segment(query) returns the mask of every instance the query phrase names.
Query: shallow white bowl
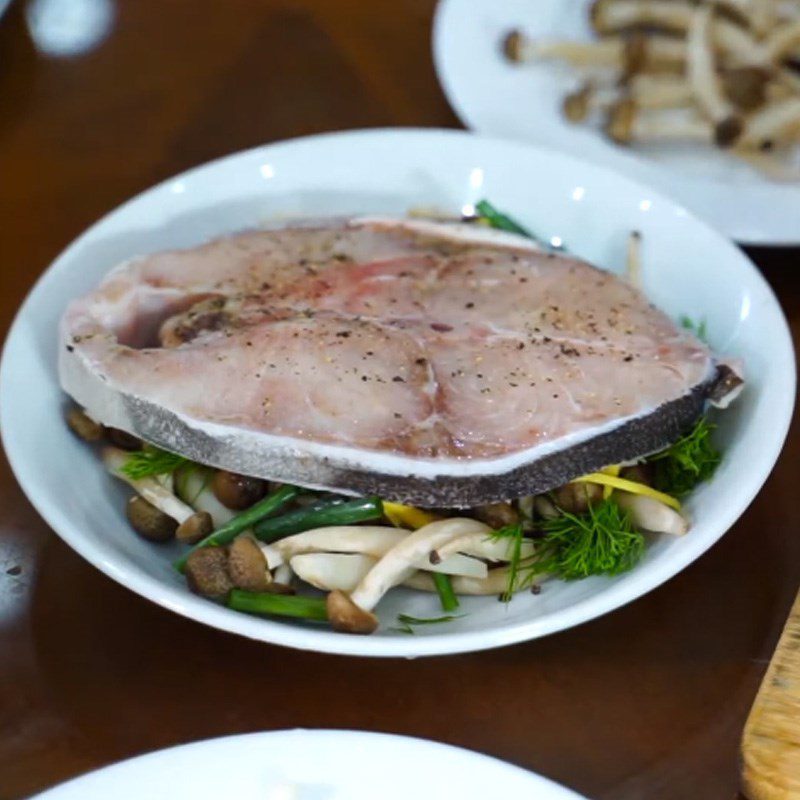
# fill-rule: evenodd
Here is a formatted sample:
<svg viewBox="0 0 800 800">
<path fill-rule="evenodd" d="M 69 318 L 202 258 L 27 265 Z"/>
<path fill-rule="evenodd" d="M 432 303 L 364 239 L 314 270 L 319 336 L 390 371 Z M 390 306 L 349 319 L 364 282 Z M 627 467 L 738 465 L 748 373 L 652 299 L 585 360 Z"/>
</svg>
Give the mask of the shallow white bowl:
<svg viewBox="0 0 800 800">
<path fill-rule="evenodd" d="M 128 760 L 73 780 L 40 794 L 31 800 L 155 800 L 241 798 L 269 800 L 397 800 L 458 797 L 462 800 L 484 800 L 497 797 L 518 797 L 539 800 L 580 800 L 580 796 L 539 776 L 493 758 L 470 751 L 417 738 L 353 731 L 299 729 L 219 738 L 171 748 Z"/>
<path fill-rule="evenodd" d="M 500 53 L 500 39 L 509 29 L 520 28 L 532 37 L 588 41 L 594 38 L 588 22 L 589 0 L 441 0 L 435 16 L 433 47 L 437 74 L 449 101 L 463 123 L 479 133 L 516 139 L 573 153 L 644 182 L 675 199 L 731 238 L 749 244 L 788 245 L 800 243 L 800 182 L 775 182 L 734 156 L 712 147 L 695 145 L 624 148 L 609 142 L 595 126 L 569 124 L 560 112 L 563 96 L 581 81 L 574 70 L 551 61 L 521 66 L 510 65 Z"/>
<path fill-rule="evenodd" d="M 753 499 L 774 464 L 786 434 L 794 399 L 795 371 L 791 341 L 784 318 L 770 288 L 740 250 L 677 205 L 641 185 L 602 168 L 554 152 L 453 131 L 421 130 L 377 130 L 318 136 L 254 149 L 200 167 L 155 187 L 109 214 L 75 241 L 48 270 L 25 301 L 10 332 L 0 368 L 0 426 L 11 466 L 32 503 L 60 536 L 94 565 L 125 586 L 176 612 L 221 629 L 288 646 L 336 653 L 381 656 L 414 656 L 478 650 L 534 638 L 574 626 L 635 599 L 680 571 L 718 540 Z M 467 598 L 461 604 L 466 616 L 446 625 L 426 626 L 412 637 L 392 630 L 398 611 L 421 616 L 436 616 L 438 601 L 430 595 L 394 589 L 380 604 L 381 630 L 371 637 L 348 636 L 291 622 L 263 620 L 231 611 L 191 594 L 169 563 L 178 550 L 145 542 L 132 533 L 122 513 L 126 490 L 106 476 L 93 451 L 71 435 L 62 421 L 63 398 L 56 379 L 56 325 L 68 300 L 91 289 L 111 266 L 135 254 L 200 243 L 212 236 L 288 216 L 377 212 L 401 215 L 416 204 L 459 210 L 485 196 L 541 235 L 562 237 L 573 252 L 609 269 L 622 267 L 628 231 L 638 228 L 643 234 L 644 288 L 651 299 L 670 313 L 706 320 L 711 342 L 718 351 L 744 358 L 749 383 L 741 399 L 720 418 L 725 459 L 713 481 L 698 490 L 686 505 L 694 524 L 687 537 L 654 539 L 642 564 L 626 575 L 570 583 L 548 582 L 539 596 L 523 593 L 506 606 L 493 598 Z"/>
</svg>

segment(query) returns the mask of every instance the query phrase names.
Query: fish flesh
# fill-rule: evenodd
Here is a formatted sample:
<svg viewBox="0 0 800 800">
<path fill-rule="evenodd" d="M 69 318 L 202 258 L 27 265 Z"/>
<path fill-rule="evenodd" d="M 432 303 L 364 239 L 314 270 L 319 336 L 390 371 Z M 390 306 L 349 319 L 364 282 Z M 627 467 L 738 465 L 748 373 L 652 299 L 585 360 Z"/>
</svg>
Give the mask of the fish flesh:
<svg viewBox="0 0 800 800">
<path fill-rule="evenodd" d="M 370 494 L 431 507 L 463 507 L 539 493 L 606 465 L 643 456 L 667 447 L 699 416 L 718 382 L 720 366 L 707 346 L 671 320 L 624 280 L 575 258 L 545 251 L 523 238 L 474 225 L 361 217 L 239 233 L 195 247 L 136 258 L 113 269 L 95 290 L 69 304 L 60 326 L 59 368 L 62 387 L 97 420 L 202 463 L 268 479 L 355 494 Z"/>
</svg>

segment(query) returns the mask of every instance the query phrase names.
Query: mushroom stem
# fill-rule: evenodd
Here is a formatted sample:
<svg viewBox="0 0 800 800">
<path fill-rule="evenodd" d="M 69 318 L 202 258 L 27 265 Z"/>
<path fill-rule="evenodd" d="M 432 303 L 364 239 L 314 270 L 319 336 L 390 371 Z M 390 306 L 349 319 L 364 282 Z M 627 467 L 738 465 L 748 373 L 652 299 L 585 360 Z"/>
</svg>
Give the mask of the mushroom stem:
<svg viewBox="0 0 800 800">
<path fill-rule="evenodd" d="M 699 7 L 692 18 L 687 37 L 687 75 L 694 95 L 700 107 L 714 125 L 714 137 L 717 144 L 722 147 L 731 146 L 741 134 L 743 127 L 742 122 L 732 105 L 724 95 L 717 72 L 710 37 L 713 7 Z"/>
<path fill-rule="evenodd" d="M 767 106 L 749 117 L 745 131 L 740 142 L 743 146 L 759 148 L 785 138 L 795 139 L 800 128 L 800 98 L 794 97 Z"/>
<path fill-rule="evenodd" d="M 130 485 L 137 493 L 154 506 L 181 524 L 185 522 L 196 513 L 194 509 L 184 503 L 155 478 L 151 477 L 136 479 L 132 479 L 123 472 L 122 468 L 130 456 L 127 452 L 111 447 L 104 447 L 101 454 L 102 460 L 108 472 Z"/>
<path fill-rule="evenodd" d="M 650 497 L 618 491 L 615 495 L 618 504 L 630 514 L 631 520 L 636 527 L 655 533 L 663 533 L 680 536 L 688 532 L 688 524 L 681 514 L 662 503 Z"/>
<path fill-rule="evenodd" d="M 638 231 L 632 231 L 629 235 L 627 240 L 626 257 L 626 274 L 628 282 L 637 289 L 641 288 L 641 233 Z"/>
<path fill-rule="evenodd" d="M 497 568 L 490 571 L 485 579 L 479 579 L 463 577 L 452 577 L 452 583 L 455 593 L 459 595 L 500 595 L 508 589 L 510 573 L 508 568 Z M 435 592 L 436 590 L 432 577 L 428 574 L 418 571 L 408 577 L 402 584 L 407 587 L 428 592 Z M 546 576 L 542 576 L 543 581 Z"/>
<path fill-rule="evenodd" d="M 473 532 L 486 534 L 489 529 L 486 525 L 476 520 L 467 518 L 452 518 L 431 523 L 409 534 L 400 542 L 386 553 L 362 581 L 352 594 L 352 599 L 355 604 L 366 611 L 371 611 L 386 592 L 393 586 L 405 580 L 415 571 L 414 566 L 420 559 L 428 557 L 431 551 L 439 549 L 451 540 Z"/>
<path fill-rule="evenodd" d="M 655 112 L 644 114 L 631 100 L 627 99 L 615 104 L 609 113 L 605 128 L 606 133 L 613 141 L 623 145 L 671 142 L 689 142 L 712 143 L 714 139 L 714 130 L 711 124 L 704 120 L 695 118 L 684 118 L 678 119 Z"/>
</svg>

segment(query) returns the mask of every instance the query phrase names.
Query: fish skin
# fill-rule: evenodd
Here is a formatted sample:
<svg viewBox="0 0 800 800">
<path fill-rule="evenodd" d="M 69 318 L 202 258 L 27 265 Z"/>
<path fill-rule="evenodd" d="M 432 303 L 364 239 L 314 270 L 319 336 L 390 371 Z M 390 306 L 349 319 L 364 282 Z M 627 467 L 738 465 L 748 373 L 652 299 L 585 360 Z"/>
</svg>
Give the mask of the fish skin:
<svg viewBox="0 0 800 800">
<path fill-rule="evenodd" d="M 659 450 L 675 439 L 701 412 L 717 369 L 710 350 L 619 278 L 575 259 L 544 253 L 519 239 L 471 242 L 472 232 L 429 224 L 356 220 L 317 227 L 245 232 L 192 249 L 139 258 L 113 270 L 94 292 L 71 303 L 62 320 L 60 358 L 61 386 L 98 419 L 202 462 L 264 477 L 358 493 L 373 493 L 417 504 L 464 506 L 543 491 L 601 466 Z M 173 347 L 156 347 L 159 332 Z"/>
</svg>

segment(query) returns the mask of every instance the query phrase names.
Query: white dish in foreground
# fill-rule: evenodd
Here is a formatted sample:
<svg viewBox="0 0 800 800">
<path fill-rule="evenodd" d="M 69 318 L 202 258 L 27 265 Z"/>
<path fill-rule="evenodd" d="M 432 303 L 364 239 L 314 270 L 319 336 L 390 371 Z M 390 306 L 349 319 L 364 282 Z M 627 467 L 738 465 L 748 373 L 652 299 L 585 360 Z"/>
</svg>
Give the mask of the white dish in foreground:
<svg viewBox="0 0 800 800">
<path fill-rule="evenodd" d="M 771 181 L 749 165 L 729 154 L 705 146 L 654 147 L 639 151 L 616 146 L 590 125 L 573 125 L 563 119 L 560 108 L 563 96 L 579 82 L 575 72 L 553 61 L 517 66 L 508 63 L 502 56 L 499 44 L 503 35 L 512 28 L 520 28 L 532 37 L 588 41 L 594 38 L 588 23 L 589 0 L 536 0 L 504 0 L 441 0 L 435 16 L 433 47 L 437 74 L 449 101 L 463 123 L 480 133 L 511 138 L 570 152 L 644 182 L 681 203 L 734 240 L 749 244 L 791 245 L 800 243 L 800 184 Z"/>
<path fill-rule="evenodd" d="M 484 800 L 495 797 L 523 797 L 532 800 L 580 800 L 579 796 L 535 774 L 478 753 L 421 739 L 365 732 L 325 730 L 291 730 L 226 737 L 176 747 L 135 758 L 73 780 L 40 794 L 34 800 L 141 800 L 171 800 L 188 797 L 199 800 L 236 797 L 269 800 L 395 800 L 458 797 L 462 800 Z"/>
<path fill-rule="evenodd" d="M 718 540 L 749 504 L 770 472 L 785 438 L 795 394 L 795 364 L 789 333 L 778 304 L 764 280 L 739 249 L 672 202 L 634 182 L 602 168 L 553 152 L 453 131 L 388 129 L 318 136 L 253 149 L 187 172 L 138 196 L 94 225 L 60 256 L 31 292 L 13 325 L 0 366 L 0 425 L 11 466 L 32 503 L 59 535 L 100 570 L 137 593 L 180 614 L 227 631 L 288 646 L 342 654 L 407 657 L 478 650 L 535 638 L 572 627 L 634 600 L 679 572 Z M 506 606 L 492 597 L 463 599 L 464 617 L 447 624 L 421 627 L 413 637 L 393 630 L 398 611 L 422 617 L 438 615 L 438 599 L 429 595 L 394 589 L 380 604 L 381 631 L 369 637 L 350 636 L 291 622 L 258 619 L 223 608 L 190 593 L 169 563 L 179 550 L 142 541 L 130 529 L 122 511 L 127 491 L 106 475 L 95 453 L 72 436 L 61 419 L 64 400 L 56 378 L 56 328 L 67 301 L 93 288 L 111 266 L 135 254 L 195 244 L 213 236 L 289 216 L 358 213 L 404 214 L 411 206 L 467 209 L 484 196 L 535 231 L 561 237 L 576 254 L 607 268 L 622 268 L 628 231 L 638 228 L 643 234 L 643 285 L 650 299 L 671 314 L 705 320 L 715 350 L 745 359 L 748 387 L 740 399 L 720 417 L 724 460 L 714 479 L 694 493 L 686 507 L 694 525 L 687 537 L 654 539 L 642 563 L 629 574 L 570 583 L 547 582 L 539 596 L 522 593 Z"/>
</svg>

